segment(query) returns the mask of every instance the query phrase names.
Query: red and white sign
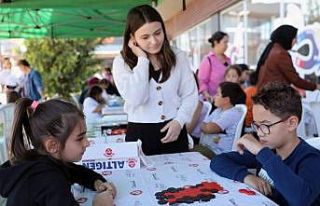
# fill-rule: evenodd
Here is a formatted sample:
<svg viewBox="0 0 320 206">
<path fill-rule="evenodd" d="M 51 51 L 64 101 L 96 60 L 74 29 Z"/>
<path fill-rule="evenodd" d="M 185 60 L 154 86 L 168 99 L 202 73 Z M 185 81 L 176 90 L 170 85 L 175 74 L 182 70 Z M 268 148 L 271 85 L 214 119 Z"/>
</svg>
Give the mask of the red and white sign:
<svg viewBox="0 0 320 206">
<path fill-rule="evenodd" d="M 117 143 L 105 144 L 107 143 L 94 144 L 87 148 L 84 154 L 82 160 L 78 163 L 87 167 L 100 173 L 108 171 L 117 170 L 140 169 L 140 160 L 138 150 L 138 146 L 137 142 L 124 142 L 122 143 Z"/>
</svg>

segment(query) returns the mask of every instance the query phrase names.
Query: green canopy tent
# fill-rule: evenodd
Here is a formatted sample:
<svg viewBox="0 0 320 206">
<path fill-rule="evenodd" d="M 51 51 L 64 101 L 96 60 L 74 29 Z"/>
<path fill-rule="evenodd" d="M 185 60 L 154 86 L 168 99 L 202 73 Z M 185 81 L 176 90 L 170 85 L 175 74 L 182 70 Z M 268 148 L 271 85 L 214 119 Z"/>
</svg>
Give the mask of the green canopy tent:
<svg viewBox="0 0 320 206">
<path fill-rule="evenodd" d="M 150 4 L 157 1 L 147 0 L 0 0 L 0 38 L 39 38 L 43 37 L 60 38 L 89 38 L 113 36 L 121 36 L 124 28 L 127 13 L 132 7 L 143 4 Z"/>
</svg>

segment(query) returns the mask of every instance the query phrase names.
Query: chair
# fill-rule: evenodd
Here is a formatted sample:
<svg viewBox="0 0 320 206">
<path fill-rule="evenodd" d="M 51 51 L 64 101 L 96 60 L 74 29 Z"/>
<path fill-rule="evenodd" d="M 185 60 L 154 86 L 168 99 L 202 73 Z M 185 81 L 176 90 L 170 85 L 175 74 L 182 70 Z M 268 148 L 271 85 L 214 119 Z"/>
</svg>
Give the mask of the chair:
<svg viewBox="0 0 320 206">
<path fill-rule="evenodd" d="M 237 125 L 234 139 L 232 149 L 232 151 L 236 151 L 236 144 L 237 140 L 241 137 L 242 134 L 244 121 L 247 113 L 247 109 L 246 105 L 242 104 L 239 104 L 235 105 L 235 109 L 236 107 L 242 114 L 242 115 Z"/>
<path fill-rule="evenodd" d="M 310 138 L 306 140 L 305 141 L 312 146 L 319 150 L 320 150 L 320 137 L 316 137 L 318 138 Z"/>
<path fill-rule="evenodd" d="M 203 107 L 202 109 L 206 111 L 205 115 L 203 119 L 203 120 L 207 118 L 210 114 L 210 112 L 212 108 L 212 103 L 208 101 L 203 101 L 202 104 L 203 102 Z M 193 149 L 194 147 L 194 142 L 191 136 L 188 133 L 188 141 L 189 149 Z M 200 121 L 202 120 L 197 120 Z"/>
<path fill-rule="evenodd" d="M 82 106 L 79 101 L 80 94 L 78 93 L 70 93 L 70 95 L 74 104 L 81 110 L 82 110 Z"/>
<path fill-rule="evenodd" d="M 7 149 L 9 145 L 8 144 L 10 141 L 12 130 L 13 121 L 15 104 L 11 103 L 10 103 L 0 107 L 0 123 L 2 126 L 2 133 L 0 136 L 0 148 L 1 146 L 0 162 L 2 163 L 7 160 L 8 157 L 8 153 Z"/>
<path fill-rule="evenodd" d="M 207 110 L 205 117 L 205 120 L 207 116 L 208 117 L 212 108 L 212 103 L 211 103 L 207 101 L 203 101 L 203 108 L 204 106 Z"/>
<path fill-rule="evenodd" d="M 320 136 L 320 102 L 309 102 L 309 105 L 311 109 L 311 114 L 315 115 L 314 116 L 315 122 L 316 122 L 317 132 L 317 136 Z"/>
<path fill-rule="evenodd" d="M 310 120 L 310 115 L 312 115 L 311 118 L 313 117 L 314 119 L 314 116 L 310 106 L 309 103 L 305 102 L 303 102 L 302 105 L 302 113 L 300 122 L 297 128 L 297 135 L 302 138 L 305 139 L 309 139 L 307 138 L 313 137 L 313 134 L 309 134 L 307 130 L 307 124 L 311 124 L 309 123 L 308 122 L 308 117 Z"/>
</svg>

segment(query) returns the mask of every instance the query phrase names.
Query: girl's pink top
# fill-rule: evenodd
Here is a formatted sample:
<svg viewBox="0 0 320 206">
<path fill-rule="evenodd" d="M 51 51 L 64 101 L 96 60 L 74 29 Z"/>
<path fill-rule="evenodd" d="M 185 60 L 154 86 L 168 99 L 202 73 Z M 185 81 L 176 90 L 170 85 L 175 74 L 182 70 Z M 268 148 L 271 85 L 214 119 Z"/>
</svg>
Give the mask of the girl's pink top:
<svg viewBox="0 0 320 206">
<path fill-rule="evenodd" d="M 219 84 L 224 81 L 224 76 L 227 66 L 231 64 L 231 62 L 230 58 L 224 55 L 224 57 L 228 65 L 226 66 L 218 59 L 214 52 L 211 51 L 202 61 L 200 65 L 198 74 L 199 88 L 199 93 L 206 91 L 212 96 L 216 95 L 217 89 Z M 211 62 L 211 69 L 210 67 L 210 63 L 208 57 L 210 58 Z"/>
</svg>

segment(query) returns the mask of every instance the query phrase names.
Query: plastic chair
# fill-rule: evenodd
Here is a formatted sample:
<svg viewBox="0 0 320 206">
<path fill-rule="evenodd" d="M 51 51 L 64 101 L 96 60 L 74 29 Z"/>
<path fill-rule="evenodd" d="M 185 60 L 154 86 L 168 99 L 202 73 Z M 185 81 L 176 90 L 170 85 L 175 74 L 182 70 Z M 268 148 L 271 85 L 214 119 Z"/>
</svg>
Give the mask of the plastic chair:
<svg viewBox="0 0 320 206">
<path fill-rule="evenodd" d="M 307 139 L 308 137 L 306 125 L 307 124 L 306 120 L 307 118 L 307 114 L 312 114 L 311 108 L 308 104 L 308 103 L 303 102 L 305 103 L 302 103 L 302 113 L 300 122 L 297 128 L 297 135 L 302 138 Z"/>
<path fill-rule="evenodd" d="M 80 109 L 82 110 L 82 106 L 79 101 L 80 94 L 78 93 L 70 93 L 70 95 L 74 104 Z"/>
<path fill-rule="evenodd" d="M 320 137 L 316 137 L 318 138 L 310 138 L 306 140 L 305 141 L 312 146 L 319 150 L 320 150 Z"/>
<path fill-rule="evenodd" d="M 9 145 L 8 144 L 10 141 L 12 130 L 13 121 L 15 104 L 11 103 L 9 103 L 9 104 L 1 106 L 0 109 L 0 123 L 3 127 L 3 134 L 0 135 L 0 144 L 1 148 L 0 161 L 2 163 L 7 160 L 8 156 L 8 152 L 7 149 Z"/>
<path fill-rule="evenodd" d="M 237 140 L 241 137 L 242 132 L 245 118 L 247 113 L 247 109 L 246 105 L 242 104 L 238 104 L 234 106 L 236 107 L 234 108 L 238 109 L 241 113 L 242 111 L 242 115 L 237 125 L 236 130 L 236 131 L 233 143 L 232 150 L 232 151 L 236 151 L 236 144 Z"/>
<path fill-rule="evenodd" d="M 316 123 L 317 131 L 317 136 L 320 136 L 320 102 L 309 102 L 309 105 L 311 109 L 311 113 L 315 116 L 314 117 Z"/>
<path fill-rule="evenodd" d="M 206 116 L 207 118 L 210 114 L 210 112 L 212 108 L 212 103 L 208 102 L 209 101 L 204 101 L 203 104 L 203 108 L 204 106 L 207 110 L 205 117 L 206 120 Z"/>
</svg>

